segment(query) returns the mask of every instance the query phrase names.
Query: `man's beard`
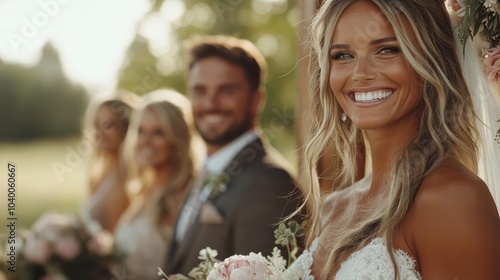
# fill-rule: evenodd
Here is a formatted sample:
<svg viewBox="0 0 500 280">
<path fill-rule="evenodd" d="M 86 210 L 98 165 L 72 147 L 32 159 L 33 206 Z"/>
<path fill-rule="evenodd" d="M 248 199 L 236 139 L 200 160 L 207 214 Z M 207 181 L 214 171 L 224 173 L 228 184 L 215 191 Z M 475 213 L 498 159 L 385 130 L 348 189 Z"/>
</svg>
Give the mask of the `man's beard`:
<svg viewBox="0 0 500 280">
<path fill-rule="evenodd" d="M 206 132 L 205 134 L 196 124 L 196 127 L 203 140 L 209 145 L 223 146 L 231 142 L 243 134 L 247 131 L 252 127 L 252 118 L 250 112 L 245 117 L 242 123 L 236 126 L 231 126 L 225 131 L 221 134 L 213 137 L 208 136 Z"/>
</svg>

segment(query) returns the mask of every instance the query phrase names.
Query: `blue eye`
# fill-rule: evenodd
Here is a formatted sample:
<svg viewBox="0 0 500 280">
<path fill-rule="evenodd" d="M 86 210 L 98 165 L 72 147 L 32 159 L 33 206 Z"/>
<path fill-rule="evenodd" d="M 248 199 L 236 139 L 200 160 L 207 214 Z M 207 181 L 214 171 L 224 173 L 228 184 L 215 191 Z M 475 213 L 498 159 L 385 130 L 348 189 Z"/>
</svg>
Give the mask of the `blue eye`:
<svg viewBox="0 0 500 280">
<path fill-rule="evenodd" d="M 332 54 L 331 55 L 331 59 L 334 60 L 338 61 L 352 59 L 354 56 L 351 54 L 347 52 L 338 52 L 340 53 Z"/>
<path fill-rule="evenodd" d="M 400 49 L 398 47 L 390 46 L 385 46 L 387 47 L 382 47 L 379 52 L 380 54 L 385 55 L 394 55 L 400 52 Z"/>
</svg>

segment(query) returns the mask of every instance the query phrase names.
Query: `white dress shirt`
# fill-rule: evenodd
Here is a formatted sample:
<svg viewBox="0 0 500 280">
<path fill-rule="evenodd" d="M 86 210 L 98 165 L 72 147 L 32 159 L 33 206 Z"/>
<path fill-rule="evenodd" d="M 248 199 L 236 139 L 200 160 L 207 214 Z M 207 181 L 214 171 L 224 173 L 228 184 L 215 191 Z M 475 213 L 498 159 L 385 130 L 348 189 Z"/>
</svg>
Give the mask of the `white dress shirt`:
<svg viewBox="0 0 500 280">
<path fill-rule="evenodd" d="M 254 129 L 246 132 L 210 156 L 205 158 L 203 162 L 203 168 L 198 176 L 205 176 L 208 174 L 217 174 L 222 173 L 227 166 L 236 155 L 246 146 L 259 137 Z M 176 241 L 179 242 L 183 239 L 185 234 L 196 216 L 199 210 L 208 198 L 210 191 L 210 189 L 195 181 L 194 185 L 189 195 L 189 197 L 180 214 L 178 223 L 176 229 Z M 200 178 L 197 178 L 199 182 Z"/>
</svg>

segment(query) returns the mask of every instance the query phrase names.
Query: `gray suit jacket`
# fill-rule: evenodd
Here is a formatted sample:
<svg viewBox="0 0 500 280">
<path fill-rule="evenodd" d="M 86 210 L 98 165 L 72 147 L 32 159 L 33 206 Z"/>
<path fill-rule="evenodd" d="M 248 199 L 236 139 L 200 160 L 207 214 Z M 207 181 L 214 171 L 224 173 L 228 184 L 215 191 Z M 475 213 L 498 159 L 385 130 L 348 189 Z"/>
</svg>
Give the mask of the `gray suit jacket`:
<svg viewBox="0 0 500 280">
<path fill-rule="evenodd" d="M 189 271 L 201 262 L 198 258 L 200 250 L 209 247 L 218 251 L 217 259 L 222 260 L 234 254 L 247 254 L 251 252 L 260 252 L 265 256 L 270 255 L 275 244 L 274 231 L 281 219 L 296 210 L 300 203 L 301 195 L 295 184 L 293 172 L 286 160 L 270 146 L 263 144 L 262 139 L 256 139 L 241 150 L 224 170 L 229 176 L 226 191 L 209 199 L 206 203 L 210 203 L 224 219 L 216 223 L 201 222 L 199 213 L 183 240 L 177 244 L 174 237 L 168 253 L 165 269 L 167 275 L 179 273 L 188 275 Z M 293 219 L 299 221 L 302 217 Z"/>
</svg>

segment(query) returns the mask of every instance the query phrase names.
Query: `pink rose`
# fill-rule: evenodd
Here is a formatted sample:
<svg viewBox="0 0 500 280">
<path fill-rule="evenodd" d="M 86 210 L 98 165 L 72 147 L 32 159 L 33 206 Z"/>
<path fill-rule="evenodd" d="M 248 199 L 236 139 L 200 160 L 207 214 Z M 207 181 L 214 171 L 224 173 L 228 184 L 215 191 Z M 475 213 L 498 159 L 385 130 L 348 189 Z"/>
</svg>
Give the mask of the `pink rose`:
<svg viewBox="0 0 500 280">
<path fill-rule="evenodd" d="M 80 245 L 78 241 L 74 236 L 70 235 L 62 235 L 56 242 L 54 246 L 54 252 L 58 255 L 63 259 L 66 260 L 70 260 L 76 257 L 80 252 Z"/>
<path fill-rule="evenodd" d="M 88 244 L 88 250 L 96 253 L 101 256 L 105 256 L 111 254 L 113 247 L 114 240 L 112 236 L 109 232 L 105 231 L 103 231 L 94 235 L 91 239 Z"/>
<path fill-rule="evenodd" d="M 463 17 L 465 14 L 466 9 L 466 5 L 465 0 L 446 0 L 445 3 L 447 7 L 456 13 L 459 17 Z"/>
<path fill-rule="evenodd" d="M 23 251 L 24 255 L 28 261 L 39 264 L 44 264 L 49 260 L 52 255 L 50 244 L 46 241 L 42 239 L 32 237 L 27 239 Z"/>
<path fill-rule="evenodd" d="M 486 66 L 486 74 L 490 83 L 495 84 L 500 84 L 500 45 L 495 48 L 487 49 L 488 50 L 483 50 L 483 56 L 485 57 L 483 61 Z"/>
<path fill-rule="evenodd" d="M 269 277 L 272 273 L 268 266 L 267 260 L 260 254 L 251 253 L 247 256 L 241 255 L 235 255 L 225 259 L 224 262 L 216 263 L 208 275 L 207 280 L 246 280 L 269 279 Z"/>
</svg>

